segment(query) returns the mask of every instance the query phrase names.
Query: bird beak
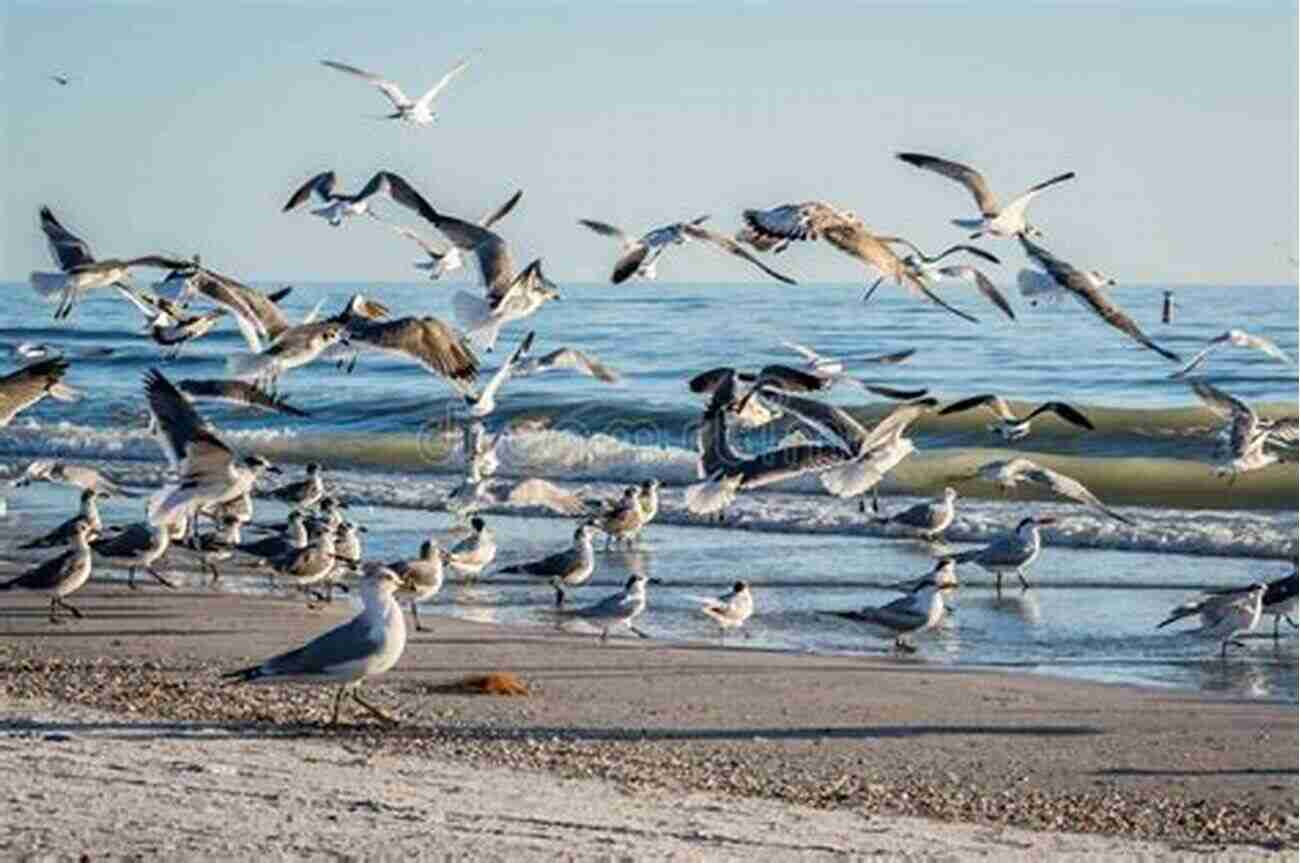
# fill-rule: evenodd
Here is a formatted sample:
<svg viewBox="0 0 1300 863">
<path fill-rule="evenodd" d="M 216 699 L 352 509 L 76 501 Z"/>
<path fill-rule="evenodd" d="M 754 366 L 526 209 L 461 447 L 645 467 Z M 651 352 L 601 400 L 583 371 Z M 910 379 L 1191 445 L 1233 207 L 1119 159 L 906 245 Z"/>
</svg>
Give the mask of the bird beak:
<svg viewBox="0 0 1300 863">
<path fill-rule="evenodd" d="M 1045 526 L 1057 523 L 1058 519 L 1054 517 L 1042 517 L 1035 519 L 1035 523 L 1040 526 Z"/>
<path fill-rule="evenodd" d="M 358 531 L 362 533 L 367 533 L 369 532 L 367 527 L 363 525 L 357 527 Z"/>
<path fill-rule="evenodd" d="M 663 583 L 662 579 L 656 577 L 652 577 L 647 579 L 647 583 L 652 584 L 658 585 L 662 585 Z"/>
<path fill-rule="evenodd" d="M 270 465 L 265 468 L 266 472 L 270 473 L 279 474 L 283 473 L 282 469 L 274 465 Z"/>
</svg>

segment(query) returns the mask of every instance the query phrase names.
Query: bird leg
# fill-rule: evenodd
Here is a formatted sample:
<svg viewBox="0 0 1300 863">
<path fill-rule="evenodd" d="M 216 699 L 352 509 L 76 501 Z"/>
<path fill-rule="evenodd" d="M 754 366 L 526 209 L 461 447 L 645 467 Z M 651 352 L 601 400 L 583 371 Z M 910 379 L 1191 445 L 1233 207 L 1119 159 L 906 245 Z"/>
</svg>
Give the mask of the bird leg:
<svg viewBox="0 0 1300 863">
<path fill-rule="evenodd" d="M 334 700 L 334 704 L 332 716 L 329 725 L 333 726 L 338 724 L 339 717 L 342 699 L 347 689 L 347 684 L 340 686 Z"/>
<path fill-rule="evenodd" d="M 135 574 L 135 566 L 128 567 L 128 585 L 129 589 L 134 590 L 138 589 L 134 582 Z"/>
<path fill-rule="evenodd" d="M 649 639 L 652 637 L 642 630 L 629 623 L 627 625 L 629 630 L 631 631 L 639 637 L 643 639 Z"/>
<path fill-rule="evenodd" d="M 909 654 L 913 654 L 917 652 L 917 648 L 905 641 L 901 635 L 895 640 L 895 647 L 900 653 Z"/>
<path fill-rule="evenodd" d="M 1300 625 L 1288 615 L 1283 615 L 1287 621 L 1292 627 L 1296 629 L 1300 629 Z"/>
<path fill-rule="evenodd" d="M 1024 573 L 1019 567 L 1017 570 L 1017 574 L 1022 585 L 1023 589 L 1029 589 L 1030 585 L 1026 579 Z"/>
<path fill-rule="evenodd" d="M 565 593 L 559 585 L 555 585 L 556 597 L 556 607 L 559 608 L 563 605 L 565 598 Z"/>
<path fill-rule="evenodd" d="M 868 290 L 863 299 L 863 304 L 867 303 L 884 279 L 884 276 L 878 278 Z"/>
<path fill-rule="evenodd" d="M 995 573 L 996 579 L 996 592 L 999 596 L 1001 595 L 1003 574 L 1000 570 Z"/>
<path fill-rule="evenodd" d="M 220 577 L 220 574 L 216 566 L 209 561 L 205 561 L 212 575 L 212 579 L 209 586 L 211 587 L 215 587 Z"/>
<path fill-rule="evenodd" d="M 151 566 L 145 567 L 146 571 L 160 583 L 169 589 L 173 590 L 177 589 L 177 585 L 166 578 L 159 573 Z"/>
<path fill-rule="evenodd" d="M 61 598 L 57 597 L 52 598 L 52 606 L 57 604 L 57 606 L 63 608 L 72 613 L 75 618 L 80 619 L 84 616 L 82 612 Z"/>
<path fill-rule="evenodd" d="M 62 622 L 57 616 L 58 602 L 58 598 L 51 598 L 49 616 L 49 622 L 52 624 L 58 624 Z"/>
<path fill-rule="evenodd" d="M 358 689 L 353 689 L 352 694 L 353 700 L 364 708 L 373 715 L 386 723 L 392 725 L 396 725 L 399 721 L 391 715 L 377 706 L 373 705 L 361 698 Z"/>
<path fill-rule="evenodd" d="M 602 630 L 599 641 L 603 646 L 607 642 L 609 633 L 609 627 L 607 626 L 602 629 Z"/>
<path fill-rule="evenodd" d="M 419 618 L 418 607 L 416 600 L 412 598 L 411 603 L 411 608 L 414 619 L 415 625 L 417 631 L 424 631 L 424 629 Z"/>
</svg>

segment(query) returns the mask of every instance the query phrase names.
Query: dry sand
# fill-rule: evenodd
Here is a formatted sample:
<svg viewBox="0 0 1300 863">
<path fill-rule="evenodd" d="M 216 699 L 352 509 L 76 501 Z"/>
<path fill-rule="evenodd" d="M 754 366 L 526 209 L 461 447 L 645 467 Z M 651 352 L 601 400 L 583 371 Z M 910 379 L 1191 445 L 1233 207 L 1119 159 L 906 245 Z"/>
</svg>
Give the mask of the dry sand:
<svg viewBox="0 0 1300 863">
<path fill-rule="evenodd" d="M 476 859 L 798 859 L 841 854 L 996 859 L 1066 855 L 1143 858 L 1208 853 L 1249 860 L 1273 850 L 1292 860 L 1297 836 L 1296 705 L 1221 700 L 1203 695 L 928 666 L 923 659 L 817 657 L 627 640 L 602 648 L 592 638 L 434 618 L 434 632 L 413 635 L 398 669 L 368 692 L 408 720 L 395 732 L 353 715 L 348 728 L 325 729 L 330 694 L 305 687 L 220 687 L 216 672 L 291 646 L 350 613 L 342 605 L 311 613 L 299 601 L 94 585 L 76 596 L 88 619 L 53 628 L 36 597 L 0 595 L 0 665 L 3 669 L 0 783 L 7 807 L 0 852 L 184 857 L 450 855 Z M 515 671 L 535 690 L 525 698 L 446 695 L 435 687 L 473 672 Z"/>
</svg>

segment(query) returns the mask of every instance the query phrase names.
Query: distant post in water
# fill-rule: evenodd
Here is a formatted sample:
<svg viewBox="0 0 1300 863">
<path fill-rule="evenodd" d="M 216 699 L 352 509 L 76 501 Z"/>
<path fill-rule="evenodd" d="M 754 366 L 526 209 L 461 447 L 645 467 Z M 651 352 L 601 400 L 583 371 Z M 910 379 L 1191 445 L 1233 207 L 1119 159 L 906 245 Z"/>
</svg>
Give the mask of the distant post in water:
<svg viewBox="0 0 1300 863">
<path fill-rule="evenodd" d="M 1173 294 L 1173 290 L 1163 290 L 1163 300 L 1161 320 L 1162 324 L 1170 324 L 1172 321 L 1173 310 L 1175 305 L 1172 299 Z"/>
</svg>

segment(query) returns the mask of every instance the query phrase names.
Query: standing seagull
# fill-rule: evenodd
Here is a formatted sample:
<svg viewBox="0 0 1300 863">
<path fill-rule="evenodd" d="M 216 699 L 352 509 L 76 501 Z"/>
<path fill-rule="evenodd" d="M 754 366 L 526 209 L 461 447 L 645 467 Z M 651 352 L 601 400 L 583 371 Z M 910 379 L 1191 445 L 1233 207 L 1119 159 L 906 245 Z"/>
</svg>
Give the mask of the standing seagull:
<svg viewBox="0 0 1300 863">
<path fill-rule="evenodd" d="M 940 416 L 958 413 L 982 406 L 998 419 L 998 423 L 988 426 L 989 431 L 993 432 L 1006 441 L 1013 442 L 1029 435 L 1033 418 L 1041 414 L 1049 412 L 1078 427 L 1090 430 L 1096 430 L 1090 420 L 1075 408 L 1063 402 L 1051 401 L 1040 405 L 1024 417 L 1017 417 L 1004 399 L 994 394 L 982 394 L 955 402 L 938 411 Z"/>
<path fill-rule="evenodd" d="M 1189 634 L 1222 639 L 1221 657 L 1225 658 L 1228 646 L 1246 647 L 1244 643 L 1237 640 L 1237 636 L 1252 631 L 1258 625 L 1262 612 L 1262 601 L 1267 589 L 1264 584 L 1253 584 L 1244 588 L 1206 594 L 1198 600 L 1186 603 L 1172 610 L 1169 616 L 1155 628 L 1161 628 L 1177 620 L 1194 615 L 1199 616 L 1202 626 L 1195 630 L 1190 630 Z"/>
<path fill-rule="evenodd" d="M 495 559 L 497 552 L 497 545 L 494 533 L 481 517 L 475 516 L 470 521 L 472 534 L 446 551 L 444 558 L 448 566 L 456 572 L 466 576 L 473 576 L 478 574 Z"/>
<path fill-rule="evenodd" d="M 1277 360 L 1295 368 L 1296 362 L 1269 339 L 1251 334 L 1239 329 L 1230 329 L 1210 340 L 1205 348 L 1200 351 L 1184 366 L 1169 376 L 1173 379 L 1183 378 L 1199 368 L 1217 348 L 1227 345 L 1258 350 Z"/>
<path fill-rule="evenodd" d="M 940 560 L 929 574 L 918 581 L 910 593 L 883 606 L 876 607 L 868 606 L 859 610 L 828 612 L 822 614 L 852 621 L 865 627 L 869 633 L 882 638 L 893 638 L 895 648 L 901 652 L 914 653 L 917 648 L 905 640 L 905 634 L 925 631 L 936 627 L 943 618 L 945 607 L 942 597 L 944 591 L 956 585 L 952 559 L 945 558 Z"/>
<path fill-rule="evenodd" d="M 801 240 L 824 239 L 834 247 L 894 280 L 915 296 L 928 298 L 932 302 L 971 322 L 977 319 L 951 306 L 931 291 L 886 243 L 867 229 L 862 220 L 851 212 L 839 210 L 824 202 L 811 201 L 805 203 L 784 205 L 764 210 L 748 209 L 743 212 L 744 221 L 756 234 L 774 239 Z"/>
<path fill-rule="evenodd" d="M 752 615 L 754 611 L 753 595 L 747 582 L 737 581 L 730 592 L 716 598 L 699 598 L 704 603 L 700 610 L 718 624 L 720 629 L 720 638 L 724 638 L 727 630 L 742 627 Z"/>
<path fill-rule="evenodd" d="M 432 103 L 454 77 L 468 66 L 468 60 L 461 60 L 432 87 L 415 101 L 411 100 L 397 84 L 378 75 L 347 64 L 330 60 L 322 60 L 322 65 L 363 78 L 378 88 L 392 103 L 394 111 L 384 118 L 402 120 L 417 126 L 431 125 L 437 115 L 432 110 Z"/>
<path fill-rule="evenodd" d="M 973 196 L 981 214 L 980 219 L 954 219 L 953 224 L 966 229 L 975 229 L 972 240 L 986 233 L 1001 237 L 1019 236 L 1041 237 L 1042 232 L 1026 221 L 1025 214 L 1028 205 L 1040 192 L 1053 185 L 1074 178 L 1075 172 L 1064 173 L 1035 185 L 1005 206 L 1001 206 L 989 188 L 985 179 L 979 172 L 965 165 L 935 157 L 917 153 L 898 153 L 898 158 L 913 166 L 938 173 L 962 184 Z"/>
<path fill-rule="evenodd" d="M 153 524 L 135 523 L 115 534 L 95 540 L 91 545 L 95 553 L 128 568 L 128 588 L 135 590 L 135 570 L 142 568 L 161 584 L 170 589 L 176 589 L 176 585 L 155 570 L 154 564 L 160 560 L 170 546 L 172 537 L 172 527 L 170 523 L 160 521 Z"/>
<path fill-rule="evenodd" d="M 956 563 L 975 562 L 987 571 L 996 574 L 996 589 L 1000 593 L 1003 574 L 1015 571 L 1025 589 L 1030 586 L 1025 577 L 1025 571 L 1037 558 L 1041 551 L 1040 527 L 1054 524 L 1057 519 L 1050 517 L 1025 517 L 1013 532 L 995 540 L 987 546 L 959 553 L 951 558 Z"/>
<path fill-rule="evenodd" d="M 917 504 L 907 509 L 889 516 L 879 516 L 874 520 L 881 525 L 900 524 L 920 534 L 929 541 L 933 541 L 951 525 L 955 517 L 955 502 L 959 493 L 954 489 L 948 486 L 939 498 L 933 501 Z M 878 499 L 872 503 L 878 504 Z"/>
<path fill-rule="evenodd" d="M 418 603 L 431 599 L 441 589 L 444 579 L 442 551 L 434 540 L 427 540 L 421 545 L 419 557 L 414 560 L 393 562 L 387 566 L 404 580 L 403 590 L 412 594 L 411 609 L 417 632 L 423 630 L 418 611 Z"/>
<path fill-rule="evenodd" d="M 79 520 L 75 524 L 72 534 L 72 549 L 44 562 L 16 577 L 0 584 L 0 592 L 19 588 L 50 595 L 50 606 L 49 619 L 51 623 L 60 623 L 57 612 L 61 608 L 71 612 L 75 618 L 81 619 L 84 614 L 63 599 L 84 585 L 89 578 L 92 567 L 92 559 L 89 541 L 96 535 L 88 520 Z"/>
<path fill-rule="evenodd" d="M 639 637 L 646 638 L 651 637 L 633 625 L 632 621 L 644 612 L 646 605 L 646 587 L 648 583 L 659 583 L 658 579 L 651 579 L 644 575 L 632 575 L 622 591 L 606 597 L 595 604 L 568 612 L 568 616 L 586 621 L 601 628 L 600 643 L 606 642 L 611 628 L 622 624 Z"/>
<path fill-rule="evenodd" d="M 1144 333 L 1133 319 L 1126 314 L 1104 293 L 1103 287 L 1115 285 L 1115 281 L 1095 271 L 1081 271 L 1021 235 L 1020 240 L 1025 252 L 1046 271 L 1046 275 L 1035 274 L 1033 278 L 1052 281 L 1063 290 L 1071 294 L 1086 308 L 1090 309 L 1108 324 L 1124 333 L 1142 345 L 1175 362 L 1182 361 L 1178 355 L 1159 346 Z"/>
<path fill-rule="evenodd" d="M 67 360 L 57 357 L 51 359 L 38 361 L 0 378 L 0 428 L 6 427 L 18 413 L 36 404 L 48 396 L 63 402 L 76 402 L 80 397 L 80 393 L 62 383 L 69 366 Z"/>
<path fill-rule="evenodd" d="M 370 563 L 359 585 L 364 607 L 360 614 L 350 621 L 323 634 L 302 647 L 273 657 L 258 665 L 222 675 L 235 682 L 258 683 L 294 682 L 338 683 L 340 687 L 335 698 L 330 725 L 337 724 L 343 696 L 350 691 L 354 700 L 369 712 L 386 723 L 396 724 L 397 720 L 384 711 L 361 698 L 357 688 L 368 678 L 386 672 L 395 665 L 404 651 L 407 635 L 403 615 L 393 595 L 403 582 L 390 568 Z"/>
<path fill-rule="evenodd" d="M 232 448 L 220 439 L 211 425 L 198 414 L 188 400 L 156 368 L 145 376 L 146 392 L 150 410 L 156 422 L 158 441 L 177 476 L 150 501 L 150 520 L 155 524 L 167 524 L 208 504 L 219 504 L 238 498 L 251 489 L 263 472 L 280 473 L 278 469 L 259 456 L 240 459 Z"/>
<path fill-rule="evenodd" d="M 416 232 L 403 226 L 389 223 L 370 212 L 373 218 L 386 224 L 401 235 L 417 243 L 425 253 L 429 260 L 413 264 L 416 268 L 427 271 L 431 280 L 436 280 L 449 273 L 461 269 L 465 264 L 459 248 L 453 244 L 445 249 L 438 248 Z M 522 190 L 518 190 L 498 209 L 484 216 L 478 224 L 487 229 L 510 213 L 522 196 Z"/>
<path fill-rule="evenodd" d="M 86 522 L 96 533 L 102 529 L 102 522 L 96 501 L 100 493 L 92 489 L 86 489 L 81 493 L 79 514 L 65 521 L 53 530 L 38 538 L 17 546 L 22 550 L 63 546 L 71 543 L 80 522 Z"/>
<path fill-rule="evenodd" d="M 594 556 L 592 546 L 593 526 L 589 523 L 583 523 L 575 531 L 571 547 L 536 561 L 508 566 L 498 571 L 502 573 L 530 575 L 545 578 L 551 583 L 555 590 L 557 607 L 563 606 L 566 595 L 564 588 L 580 586 L 590 579 L 594 568 Z"/>
<path fill-rule="evenodd" d="M 321 500 L 325 493 L 325 488 L 321 473 L 321 466 L 315 462 L 311 462 L 306 465 L 306 476 L 302 480 L 282 486 L 271 491 L 268 495 L 288 504 L 295 509 L 304 509 L 312 507 Z"/>
<path fill-rule="evenodd" d="M 129 281 L 131 269 L 138 266 L 152 267 L 171 270 L 188 266 L 188 262 L 158 255 L 150 255 L 127 259 L 96 260 L 85 241 L 66 229 L 55 217 L 49 207 L 43 205 L 40 210 L 40 226 L 45 235 L 52 256 L 61 273 L 35 272 L 30 274 L 31 285 L 41 296 L 51 300 L 58 298 L 59 304 L 54 316 L 56 320 L 66 318 L 78 302 L 88 291 Z"/>
</svg>

